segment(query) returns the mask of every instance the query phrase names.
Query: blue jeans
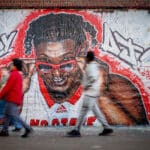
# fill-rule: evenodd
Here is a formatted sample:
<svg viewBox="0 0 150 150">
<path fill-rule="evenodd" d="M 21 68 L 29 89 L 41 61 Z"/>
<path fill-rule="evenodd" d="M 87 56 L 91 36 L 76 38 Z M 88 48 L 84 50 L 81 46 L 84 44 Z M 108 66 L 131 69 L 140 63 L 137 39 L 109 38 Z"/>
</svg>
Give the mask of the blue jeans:
<svg viewBox="0 0 150 150">
<path fill-rule="evenodd" d="M 15 127 L 16 128 L 21 129 L 23 127 L 21 123 L 20 125 L 20 122 L 16 121 L 13 117 L 11 117 L 11 121 Z"/>
<path fill-rule="evenodd" d="M 4 115 L 6 102 L 5 100 L 0 100 L 0 119 L 4 118 Z"/>
<path fill-rule="evenodd" d="M 19 122 L 25 129 L 30 129 L 30 126 L 20 118 L 18 111 L 18 106 L 15 104 L 10 102 L 6 102 L 5 111 L 5 115 L 6 119 L 4 123 L 3 128 L 2 130 L 7 131 L 9 127 L 9 125 L 12 120 L 12 118 L 15 122 Z"/>
<path fill-rule="evenodd" d="M 5 117 L 5 113 L 6 101 L 4 100 L 0 100 L 0 119 L 1 119 Z M 14 123 L 12 124 L 16 127 L 14 128 L 20 128 L 21 130 L 22 126 L 19 122 L 18 122 L 12 117 L 11 116 L 11 121 L 9 122 Z"/>
</svg>

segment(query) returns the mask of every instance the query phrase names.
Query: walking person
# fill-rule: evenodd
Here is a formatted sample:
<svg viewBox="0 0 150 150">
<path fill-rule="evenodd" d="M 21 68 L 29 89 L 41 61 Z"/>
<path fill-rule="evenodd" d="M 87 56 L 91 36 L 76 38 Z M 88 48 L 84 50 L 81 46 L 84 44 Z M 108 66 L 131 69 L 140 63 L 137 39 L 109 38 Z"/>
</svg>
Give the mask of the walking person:
<svg viewBox="0 0 150 150">
<path fill-rule="evenodd" d="M 0 92 L 2 89 L 5 85 L 9 76 L 10 72 L 8 68 L 9 67 L 4 66 L 6 67 L 2 67 L 0 71 L 0 77 L 1 75 L 0 82 Z M 5 118 L 4 117 L 5 108 L 6 102 L 5 100 L 0 100 L 0 119 L 1 121 L 2 119 L 1 124 L 3 124 Z M 15 132 L 17 132 L 21 131 L 22 127 L 22 125 L 18 122 L 16 122 L 12 117 L 11 123 L 9 124 L 12 124 L 16 127 L 11 131 Z"/>
<path fill-rule="evenodd" d="M 2 67 L 0 70 L 0 91 L 1 91 L 5 84 L 9 76 L 9 71 L 7 67 Z M 6 104 L 5 100 L 0 100 L 0 124 L 3 124 L 4 118 L 5 104 Z"/>
<path fill-rule="evenodd" d="M 102 133 L 99 133 L 99 137 L 101 135 L 107 135 L 113 132 L 113 128 L 112 130 L 111 128 L 100 109 L 99 109 L 97 101 L 101 93 L 100 92 L 100 85 L 101 81 L 99 69 L 97 62 L 93 59 L 95 59 L 94 52 L 90 51 L 87 54 L 85 61 L 85 72 L 83 76 L 83 82 L 82 80 L 83 88 L 83 102 L 77 123 L 75 129 L 67 133 L 67 136 L 72 137 L 77 137 L 81 136 L 80 132 L 81 126 L 86 115 L 88 111 L 92 110 L 94 114 L 98 120 L 102 124 L 104 129 L 103 129 Z"/>
<path fill-rule="evenodd" d="M 22 60 L 18 59 L 19 58 L 14 58 L 12 61 L 12 63 L 10 71 L 10 75 L 6 83 L 6 84 L 0 92 L 0 99 L 4 99 L 6 100 L 5 115 L 5 120 L 4 124 L 0 133 L 0 136 L 9 136 L 9 132 L 8 131 L 9 125 L 13 118 L 16 122 L 20 122 L 25 129 L 25 131 L 22 137 L 26 137 L 32 132 L 32 128 L 21 119 L 18 112 L 18 106 L 22 105 L 23 101 L 23 82 L 22 73 L 19 71 L 22 71 L 22 64 L 23 64 Z"/>
</svg>

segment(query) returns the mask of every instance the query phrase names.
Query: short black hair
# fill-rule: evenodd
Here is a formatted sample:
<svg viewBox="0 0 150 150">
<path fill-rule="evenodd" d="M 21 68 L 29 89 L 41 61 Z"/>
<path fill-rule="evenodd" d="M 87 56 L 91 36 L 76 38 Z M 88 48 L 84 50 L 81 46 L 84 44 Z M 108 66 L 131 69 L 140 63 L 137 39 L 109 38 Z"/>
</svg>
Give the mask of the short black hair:
<svg viewBox="0 0 150 150">
<path fill-rule="evenodd" d="M 14 58 L 13 60 L 12 58 L 13 65 L 18 69 L 16 70 L 22 71 L 22 68 L 23 64 L 22 60 L 18 58 Z"/>
<path fill-rule="evenodd" d="M 93 51 L 88 51 L 87 54 L 86 58 L 90 61 L 93 61 L 95 59 L 95 55 Z"/>
</svg>

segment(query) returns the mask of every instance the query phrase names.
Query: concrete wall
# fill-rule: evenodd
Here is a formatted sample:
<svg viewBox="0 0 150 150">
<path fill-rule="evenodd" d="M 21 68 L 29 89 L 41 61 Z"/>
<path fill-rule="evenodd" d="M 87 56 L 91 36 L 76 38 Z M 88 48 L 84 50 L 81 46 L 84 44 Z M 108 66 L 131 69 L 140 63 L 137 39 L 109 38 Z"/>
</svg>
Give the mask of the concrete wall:
<svg viewBox="0 0 150 150">
<path fill-rule="evenodd" d="M 105 87 L 103 96 L 99 97 L 99 106 L 105 115 L 110 125 L 141 125 L 148 124 L 150 120 L 150 38 L 150 15 L 148 10 L 113 10 L 110 12 L 104 12 L 98 9 L 80 10 L 36 9 L 4 9 L 0 11 L 0 67 L 2 67 L 9 64 L 12 58 L 17 57 L 22 58 L 25 63 L 26 69 L 24 72 L 27 76 L 29 72 L 31 76 L 31 82 L 28 84 L 29 88 L 25 94 L 24 98 L 24 102 L 21 115 L 26 121 L 32 125 L 38 126 L 57 125 L 74 125 L 78 116 L 79 110 L 82 100 L 81 74 L 77 72 L 68 73 L 67 80 L 70 89 L 66 95 L 59 95 L 59 86 L 62 86 L 61 90 L 66 87 L 65 82 L 58 86 L 52 94 L 46 86 L 53 88 L 52 84 L 58 84 L 54 80 L 50 85 L 46 85 L 43 81 L 43 77 L 35 66 L 36 62 L 36 52 L 35 54 L 36 47 L 32 39 L 29 47 L 32 48 L 29 55 L 25 41 L 29 32 L 35 32 L 32 34 L 40 33 L 40 29 L 48 24 L 52 21 L 47 19 L 47 23 L 42 22 L 44 24 L 34 26 L 35 31 L 30 31 L 30 23 L 49 14 L 54 14 L 55 17 L 58 14 L 66 14 L 62 20 L 63 24 L 68 19 L 67 15 L 73 15 L 77 17 L 73 17 L 72 22 L 69 22 L 70 27 L 72 23 L 76 29 L 79 25 L 80 30 L 84 32 L 89 46 L 84 49 L 83 42 L 73 59 L 76 61 L 78 69 L 81 65 L 81 62 L 77 61 L 85 56 L 87 49 L 93 50 L 95 52 L 97 59 L 104 74 Z M 85 122 L 86 125 L 99 125 L 92 112 L 89 112 Z M 45 75 L 45 79 L 48 81 L 54 79 L 54 75 L 49 76 Z M 57 65 L 52 63 L 56 70 L 59 68 L 62 63 L 60 61 Z M 82 17 L 81 22 L 75 21 L 78 17 Z M 97 41 L 96 45 L 93 45 L 92 40 Z M 63 74 L 59 79 L 64 80 Z M 46 29 L 43 33 L 50 33 Z M 68 34 L 69 26 L 65 33 Z M 73 84 L 69 84 L 70 79 Z M 59 57 L 61 56 L 59 55 L 55 58 Z M 65 93 L 66 90 L 62 91 Z"/>
</svg>

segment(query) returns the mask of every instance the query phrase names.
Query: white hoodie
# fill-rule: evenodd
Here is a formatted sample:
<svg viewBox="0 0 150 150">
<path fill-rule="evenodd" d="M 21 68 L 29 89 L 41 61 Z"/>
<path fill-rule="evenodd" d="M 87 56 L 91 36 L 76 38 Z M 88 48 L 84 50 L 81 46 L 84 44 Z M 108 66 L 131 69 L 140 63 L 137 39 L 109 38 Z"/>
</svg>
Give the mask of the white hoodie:
<svg viewBox="0 0 150 150">
<path fill-rule="evenodd" d="M 82 81 L 83 87 L 88 87 L 87 90 L 84 90 L 85 95 L 87 95 L 91 96 L 96 97 L 100 95 L 100 81 L 101 83 L 100 79 L 101 81 L 100 76 L 100 71 L 99 64 L 97 62 L 93 61 L 90 61 L 92 62 L 86 64 L 85 73 L 83 76 L 83 83 Z"/>
</svg>

